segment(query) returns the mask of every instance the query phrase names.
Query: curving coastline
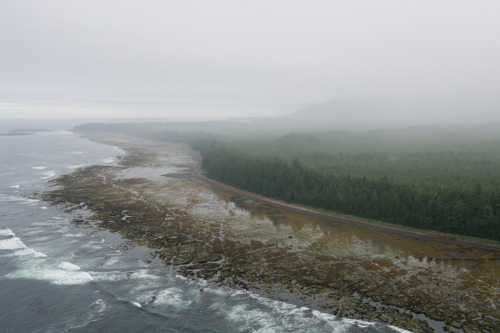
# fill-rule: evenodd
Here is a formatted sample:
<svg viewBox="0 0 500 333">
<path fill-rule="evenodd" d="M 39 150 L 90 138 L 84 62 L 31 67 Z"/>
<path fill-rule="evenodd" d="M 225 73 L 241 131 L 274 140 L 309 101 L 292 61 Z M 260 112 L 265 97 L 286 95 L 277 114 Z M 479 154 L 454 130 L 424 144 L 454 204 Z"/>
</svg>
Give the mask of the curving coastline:
<svg viewBox="0 0 500 333">
<path fill-rule="evenodd" d="M 132 244 L 144 245 L 151 249 L 153 256 L 174 267 L 184 276 L 228 287 L 248 289 L 270 298 L 316 309 L 342 317 L 380 322 L 416 331 L 429 332 L 451 330 L 475 331 L 483 329 L 493 331 L 498 327 L 499 310 L 484 304 L 499 304 L 500 298 L 497 288 L 500 252 L 449 243 L 424 237 L 380 230 L 371 225 L 347 223 L 327 214 L 277 201 L 239 190 L 203 177 L 198 169 L 199 165 L 187 146 L 118 135 L 90 136 L 93 140 L 116 145 L 127 151 L 119 166 L 93 166 L 80 169 L 53 182 L 59 187 L 44 195 L 45 200 L 73 209 L 83 204 L 93 216 L 83 216 L 73 223 L 86 223 L 118 233 Z M 235 195 L 265 202 L 260 204 L 234 199 Z"/>
</svg>

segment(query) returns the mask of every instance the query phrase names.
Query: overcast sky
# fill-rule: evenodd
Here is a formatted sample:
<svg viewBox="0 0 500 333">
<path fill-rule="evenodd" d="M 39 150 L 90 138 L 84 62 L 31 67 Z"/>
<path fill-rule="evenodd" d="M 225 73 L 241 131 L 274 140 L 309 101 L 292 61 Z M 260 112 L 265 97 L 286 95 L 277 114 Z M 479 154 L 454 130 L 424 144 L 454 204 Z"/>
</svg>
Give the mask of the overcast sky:
<svg viewBox="0 0 500 333">
<path fill-rule="evenodd" d="M 304 105 L 344 96 L 382 101 L 395 106 L 403 116 L 436 118 L 500 120 L 500 1 L 496 0 L 423 0 L 335 1 L 331 0 L 285 1 L 187 0 L 179 1 L 71 0 L 1 0 L 0 5 L 0 117 L 159 117 L 279 115 L 289 113 Z"/>
</svg>

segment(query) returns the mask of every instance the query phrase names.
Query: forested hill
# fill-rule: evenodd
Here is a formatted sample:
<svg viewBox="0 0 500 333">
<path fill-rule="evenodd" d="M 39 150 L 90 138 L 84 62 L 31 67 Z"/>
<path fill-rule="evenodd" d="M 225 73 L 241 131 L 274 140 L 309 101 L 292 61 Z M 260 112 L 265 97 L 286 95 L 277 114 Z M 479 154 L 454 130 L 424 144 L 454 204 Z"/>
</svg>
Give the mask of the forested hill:
<svg viewBox="0 0 500 333">
<path fill-rule="evenodd" d="M 304 133 L 298 132 L 286 133 L 259 130 L 253 136 L 249 123 L 244 126 L 246 134 L 234 134 L 233 122 L 219 123 L 215 128 L 210 124 L 92 124 L 79 127 L 79 131 L 94 130 L 120 132 L 161 140 L 188 143 L 203 155 L 203 167 L 209 177 L 246 190 L 286 201 L 411 227 L 497 240 L 500 240 L 500 131 L 498 125 L 469 128 L 436 128 L 424 127 L 390 130 L 364 131 L 321 131 Z"/>
</svg>

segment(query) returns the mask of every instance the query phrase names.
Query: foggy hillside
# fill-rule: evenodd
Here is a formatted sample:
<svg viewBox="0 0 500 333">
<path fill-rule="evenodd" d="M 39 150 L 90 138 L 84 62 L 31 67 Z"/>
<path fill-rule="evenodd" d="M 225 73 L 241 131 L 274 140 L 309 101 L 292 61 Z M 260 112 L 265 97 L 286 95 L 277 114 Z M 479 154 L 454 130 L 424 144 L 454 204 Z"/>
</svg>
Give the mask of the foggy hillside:
<svg viewBox="0 0 500 333">
<path fill-rule="evenodd" d="M 306 129 L 364 129 L 383 128 L 407 125 L 409 124 L 402 119 L 394 119 L 394 110 L 390 107 L 377 102 L 362 99 L 348 98 L 337 98 L 322 102 L 307 105 L 284 117 L 284 119 L 291 127 L 303 127 Z"/>
</svg>

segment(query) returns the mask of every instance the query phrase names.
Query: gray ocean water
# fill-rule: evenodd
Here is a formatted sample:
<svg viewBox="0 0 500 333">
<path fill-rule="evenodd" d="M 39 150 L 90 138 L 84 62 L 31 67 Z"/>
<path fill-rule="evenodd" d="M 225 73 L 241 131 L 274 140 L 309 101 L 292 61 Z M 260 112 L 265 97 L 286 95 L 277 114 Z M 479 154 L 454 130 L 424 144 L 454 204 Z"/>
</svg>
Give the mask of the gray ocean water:
<svg viewBox="0 0 500 333">
<path fill-rule="evenodd" d="M 269 299 L 252 293 L 216 286 L 201 280 L 188 280 L 177 274 L 173 268 L 164 266 L 151 258 L 149 249 L 140 247 L 124 247 L 128 242 L 116 235 L 92 226 L 79 226 L 72 223 L 72 215 L 41 200 L 40 193 L 49 189 L 50 180 L 84 166 L 99 164 L 116 164 L 124 152 L 117 148 L 92 142 L 68 131 L 59 130 L 20 136 L 0 136 L 0 332 L 402 332 L 403 330 L 384 325 L 340 318 L 315 310 Z"/>
</svg>

